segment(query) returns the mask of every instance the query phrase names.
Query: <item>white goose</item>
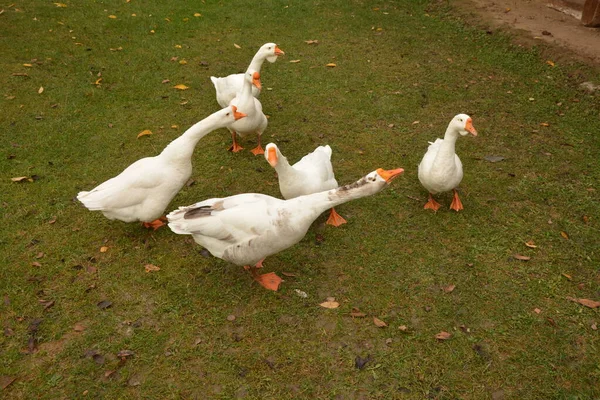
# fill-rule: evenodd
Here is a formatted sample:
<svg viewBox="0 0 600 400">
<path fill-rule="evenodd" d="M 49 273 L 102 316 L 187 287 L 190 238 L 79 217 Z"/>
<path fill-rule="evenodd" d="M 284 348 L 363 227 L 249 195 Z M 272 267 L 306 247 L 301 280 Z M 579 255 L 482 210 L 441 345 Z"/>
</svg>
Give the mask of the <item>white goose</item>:
<svg viewBox="0 0 600 400">
<path fill-rule="evenodd" d="M 217 101 L 222 108 L 228 106 L 230 102 L 242 88 L 244 81 L 244 73 L 232 74 L 225 77 L 217 77 L 211 76 L 210 78 L 215 88 Z M 265 43 L 258 51 L 253 58 L 247 70 L 260 72 L 263 62 L 266 60 L 272 63 L 276 61 L 277 57 L 286 54 L 274 43 Z M 261 88 L 256 86 L 252 88 L 252 95 L 257 98 L 260 94 Z"/>
<path fill-rule="evenodd" d="M 474 136 L 477 136 L 477 132 L 473 126 L 471 117 L 465 114 L 458 114 L 450 122 L 445 133 L 444 139 L 438 139 L 429 146 L 427 151 L 418 167 L 418 177 L 421 183 L 429 191 L 429 199 L 423 208 L 428 209 L 439 210 L 440 204 L 433 199 L 432 195 L 442 192 L 453 190 L 454 194 L 450 209 L 458 211 L 462 210 L 463 206 L 459 198 L 456 188 L 460 183 L 463 177 L 463 171 L 462 164 L 459 158 L 455 153 L 455 145 L 456 141 L 459 136 L 464 136 L 470 133 Z"/>
<path fill-rule="evenodd" d="M 118 175 L 108 180 L 89 191 L 79 192 L 77 197 L 90 211 L 101 211 L 107 218 L 120 220 L 125 222 L 142 221 L 146 227 L 157 229 L 163 224 L 159 219 L 170 202 L 183 186 L 192 174 L 192 168 L 191 157 L 197 142 L 211 131 L 231 125 L 245 115 L 237 111 L 235 106 L 230 106 L 214 113 L 194 125 L 172 142 L 157 156 L 143 158 L 133 163 Z"/>
<path fill-rule="evenodd" d="M 331 190 L 298 197 L 288 200 L 283 200 L 260 194 L 253 193 L 241 194 L 224 198 L 215 198 L 203 201 L 187 207 L 181 207 L 167 215 L 169 226 L 173 232 L 180 234 L 191 234 L 196 242 L 206 248 L 212 255 L 250 270 L 252 277 L 269 290 L 278 290 L 281 279 L 274 273 L 259 275 L 257 271 L 266 257 L 281 251 L 299 242 L 305 235 L 312 222 L 325 210 L 339 204 L 355 199 L 375 194 L 381 190 L 394 178 L 403 172 L 403 169 L 387 170 L 379 169 L 370 173 L 354 183 Z"/>
<path fill-rule="evenodd" d="M 246 118 L 236 122 L 228 127 L 232 135 L 233 144 L 230 146 L 229 151 L 238 152 L 244 148 L 237 143 L 237 135 L 244 137 L 256 133 L 258 138 L 258 146 L 251 150 L 254 155 L 263 154 L 264 151 L 261 145 L 261 136 L 268 124 L 267 118 L 262 110 L 262 105 L 259 100 L 252 96 L 251 89 L 253 85 L 261 87 L 259 72 L 248 70 L 244 76 L 244 84 L 242 89 L 229 104 L 236 106 L 239 111 L 246 114 Z"/>
<path fill-rule="evenodd" d="M 331 161 L 332 151 L 329 145 L 317 147 L 313 152 L 306 155 L 299 161 L 293 165 L 290 165 L 286 157 L 282 155 L 277 145 L 273 143 L 269 143 L 265 148 L 265 157 L 269 163 L 276 171 L 278 176 L 280 191 L 284 199 L 291 199 L 300 196 L 324 191 L 337 188 L 338 184 L 335 178 Z M 347 222 L 332 208 L 326 224 L 337 226 Z"/>
</svg>

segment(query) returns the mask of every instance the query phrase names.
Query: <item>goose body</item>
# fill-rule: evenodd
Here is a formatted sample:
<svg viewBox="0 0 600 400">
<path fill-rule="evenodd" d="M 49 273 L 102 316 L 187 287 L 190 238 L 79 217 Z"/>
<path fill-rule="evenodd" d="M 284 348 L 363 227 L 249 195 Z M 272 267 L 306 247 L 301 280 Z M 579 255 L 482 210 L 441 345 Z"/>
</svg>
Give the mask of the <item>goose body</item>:
<svg viewBox="0 0 600 400">
<path fill-rule="evenodd" d="M 217 77 L 211 76 L 210 78 L 215 88 L 217 101 L 221 107 L 226 107 L 242 88 L 244 81 L 244 73 L 238 73 L 229 75 L 225 77 Z M 260 72 L 263 62 L 266 60 L 272 63 L 276 61 L 278 56 L 286 54 L 274 43 L 266 43 L 259 49 L 251 61 L 248 70 Z M 261 91 L 261 87 L 252 86 L 252 95 L 258 99 Z"/>
<path fill-rule="evenodd" d="M 283 155 L 275 143 L 269 143 L 265 149 L 265 157 L 271 166 L 276 170 L 278 177 L 280 191 L 284 199 L 291 199 L 300 196 L 319 192 L 334 189 L 338 187 L 338 183 L 335 177 L 331 160 L 332 151 L 329 145 L 317 147 L 314 151 L 306 155 L 300 160 L 291 166 L 286 157 Z M 338 226 L 346 222 L 333 208 L 327 223 L 333 225 Z"/>
<path fill-rule="evenodd" d="M 240 266 L 255 265 L 251 270 L 256 280 L 269 289 L 276 290 L 281 280 L 273 274 L 257 275 L 256 269 L 262 267 L 262 261 L 267 257 L 290 247 L 299 242 L 305 235 L 312 222 L 325 210 L 338 204 L 377 193 L 381 190 L 395 177 L 404 171 L 400 169 L 387 171 L 380 169 L 372 172 L 353 184 L 322 192 L 301 196 L 288 200 L 282 200 L 266 195 L 253 193 L 241 194 L 224 198 L 212 198 L 171 212 L 167 217 L 171 230 L 177 234 L 191 234 L 195 241 L 207 249 L 214 256 Z"/>
<path fill-rule="evenodd" d="M 251 89 L 253 85 L 260 87 L 260 74 L 255 71 L 248 71 L 245 75 L 244 85 L 241 91 L 231 100 L 230 105 L 236 106 L 238 110 L 246 115 L 246 117 L 232 124 L 228 127 L 232 135 L 232 145 L 229 149 L 230 151 L 237 152 L 243 149 L 237 142 L 237 136 L 244 137 L 254 134 L 257 134 L 257 146 L 250 151 L 256 155 L 265 153 L 261 146 L 261 136 L 268 124 L 267 118 L 262 110 L 262 105 L 259 100 L 252 96 Z"/>
<path fill-rule="evenodd" d="M 433 199 L 432 195 L 446 191 L 453 190 L 454 194 L 453 201 L 450 208 L 457 211 L 464 209 L 457 193 L 456 189 L 462 180 L 463 176 L 463 166 L 458 156 L 455 152 L 455 144 L 458 137 L 470 134 L 477 137 L 477 132 L 472 124 L 472 120 L 467 114 L 458 114 L 451 121 L 445 133 L 444 139 L 437 139 L 429 145 L 428 149 L 418 167 L 418 177 L 424 188 L 428 190 L 429 194 L 429 199 L 424 208 L 437 210 L 441 206 Z"/>
<path fill-rule="evenodd" d="M 192 174 L 191 156 L 198 141 L 207 134 L 216 129 L 228 126 L 244 116 L 233 107 L 228 107 L 214 113 L 191 127 L 179 137 L 173 141 L 157 156 L 143 158 L 133 163 L 118 175 L 106 181 L 89 191 L 78 192 L 77 198 L 87 208 L 92 211 L 101 211 L 108 219 L 129 222 L 140 221 L 149 223 L 160 217 L 170 202 L 183 186 Z"/>
</svg>

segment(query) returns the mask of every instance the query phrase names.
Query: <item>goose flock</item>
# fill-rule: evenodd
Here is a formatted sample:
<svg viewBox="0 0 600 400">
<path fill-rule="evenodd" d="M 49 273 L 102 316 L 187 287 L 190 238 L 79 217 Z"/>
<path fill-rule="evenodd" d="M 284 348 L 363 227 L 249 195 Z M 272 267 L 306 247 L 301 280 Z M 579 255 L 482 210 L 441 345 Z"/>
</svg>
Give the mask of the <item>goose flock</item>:
<svg viewBox="0 0 600 400">
<path fill-rule="evenodd" d="M 274 273 L 262 274 L 258 272 L 265 258 L 288 248 L 301 241 L 312 223 L 324 212 L 331 209 L 327 224 L 338 226 L 347 222 L 333 208 L 339 204 L 378 193 L 405 170 L 399 168 L 390 170 L 376 169 L 352 184 L 339 186 L 335 178 L 331 161 L 332 150 L 329 145 L 318 147 L 291 166 L 276 144 L 270 143 L 263 150 L 260 137 L 267 127 L 268 122 L 258 98 L 261 91 L 260 70 L 265 60 L 272 63 L 285 53 L 274 43 L 267 43 L 258 50 L 245 73 L 210 78 L 215 88 L 217 102 L 223 108 L 195 124 L 174 140 L 157 156 L 143 158 L 133 163 L 118 175 L 106 181 L 89 191 L 80 191 L 76 197 L 89 210 L 102 212 L 107 219 L 128 222 L 141 221 L 146 227 L 156 229 L 168 222 L 168 226 L 175 233 L 190 236 L 214 256 L 245 268 L 260 285 L 271 290 L 278 290 L 282 280 Z M 265 159 L 277 172 L 282 199 L 258 193 L 245 193 L 222 198 L 213 198 L 179 208 L 163 216 L 169 204 L 192 175 L 192 155 L 199 140 L 211 132 L 226 127 L 232 134 L 231 152 L 238 152 L 243 149 L 238 142 L 238 137 L 257 136 L 257 146 L 250 151 L 255 155 L 264 154 Z M 423 208 L 437 211 L 441 205 L 433 199 L 433 195 L 452 190 L 454 194 L 450 209 L 460 211 L 463 207 L 456 190 L 463 177 L 462 163 L 454 151 L 457 137 L 477 133 L 469 116 L 465 114 L 457 114 L 450 122 L 443 138 L 430 144 L 418 168 L 418 178 L 429 194 L 429 200 Z"/>
</svg>

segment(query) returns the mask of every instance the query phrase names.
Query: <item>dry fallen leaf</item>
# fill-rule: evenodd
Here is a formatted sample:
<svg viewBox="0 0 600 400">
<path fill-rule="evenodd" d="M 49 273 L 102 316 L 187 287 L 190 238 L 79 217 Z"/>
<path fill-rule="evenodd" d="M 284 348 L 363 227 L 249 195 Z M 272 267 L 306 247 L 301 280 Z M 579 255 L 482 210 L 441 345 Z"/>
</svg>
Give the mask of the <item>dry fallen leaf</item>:
<svg viewBox="0 0 600 400">
<path fill-rule="evenodd" d="M 239 44 L 234 43 L 234 47 L 238 49 L 241 49 L 241 46 L 237 45 Z"/>
<path fill-rule="evenodd" d="M 138 138 L 143 137 L 141 136 L 146 136 L 154 134 L 149 130 L 144 130 L 138 134 L 137 137 Z"/>
<path fill-rule="evenodd" d="M 26 176 L 23 176 L 19 177 L 15 177 L 11 178 L 11 181 L 14 182 L 23 182 L 28 181 L 32 182 L 33 180 Z"/>
<path fill-rule="evenodd" d="M 179 64 L 182 65 L 186 65 L 187 63 L 188 62 L 184 59 L 183 59 L 179 61 Z"/>
<path fill-rule="evenodd" d="M 44 88 L 42 87 L 41 86 L 38 90 L 38 94 L 42 94 L 44 92 Z"/>
<path fill-rule="evenodd" d="M 563 231 L 561 231 L 560 234 L 564 239 L 569 239 L 569 237 L 567 233 Z"/>
<path fill-rule="evenodd" d="M 200 17 L 203 15 L 200 13 L 194 13 L 194 17 Z"/>
<path fill-rule="evenodd" d="M 84 325 L 80 323 L 78 323 L 74 325 L 73 330 L 76 332 L 82 332 L 86 329 Z"/>
<path fill-rule="evenodd" d="M 112 19 L 116 19 L 118 17 L 114 15 L 109 15 L 108 18 Z"/>
<path fill-rule="evenodd" d="M 538 246 L 534 244 L 533 240 L 528 240 L 530 241 L 525 242 L 525 245 L 530 248 L 537 248 Z"/>
<path fill-rule="evenodd" d="M 305 43 L 309 44 L 309 45 L 313 44 L 317 44 L 320 42 L 317 40 L 306 40 Z"/>
<path fill-rule="evenodd" d="M 62 8 L 66 8 L 67 6 L 66 4 L 62 3 L 53 3 L 57 6 L 56 7 Z"/>
<path fill-rule="evenodd" d="M 332 68 L 338 66 L 334 63 L 329 63 L 325 65 L 327 66 L 325 67 L 328 67 Z"/>
<path fill-rule="evenodd" d="M 596 308 L 600 307 L 600 301 L 595 301 L 587 299 L 579 299 L 577 298 L 567 297 L 567 299 L 573 301 L 590 308 Z"/>
<path fill-rule="evenodd" d="M 295 60 L 291 60 L 288 62 L 293 63 L 298 63 L 302 60 L 297 59 Z"/>
<path fill-rule="evenodd" d="M 376 326 L 380 328 L 386 327 L 389 325 L 383 321 L 377 318 L 378 317 L 373 317 L 373 321 Z"/>
<path fill-rule="evenodd" d="M 325 302 L 319 304 L 323 307 L 325 308 L 332 309 L 338 308 L 340 304 L 334 300 L 336 299 L 332 297 L 328 297 Z"/>
<path fill-rule="evenodd" d="M 179 84 L 172 87 L 178 90 L 185 90 L 189 89 L 189 87 L 183 84 Z"/>
<path fill-rule="evenodd" d="M 539 124 L 541 125 L 539 126 L 548 127 L 550 126 L 550 124 L 546 122 L 543 122 Z"/>
<path fill-rule="evenodd" d="M 450 293 L 454 290 L 456 286 L 452 284 L 450 285 L 449 285 L 443 288 L 443 291 L 446 293 Z"/>
<path fill-rule="evenodd" d="M 153 271 L 159 271 L 160 269 L 161 268 L 152 264 L 147 264 L 144 266 L 146 273 Z"/>
<path fill-rule="evenodd" d="M 444 331 L 442 331 L 435 335 L 435 337 L 436 339 L 441 340 L 447 340 L 453 336 L 449 333 Z"/>
<path fill-rule="evenodd" d="M 537 314 L 540 314 L 541 313 L 541 309 L 537 308 L 536 307 L 533 311 Z"/>
<path fill-rule="evenodd" d="M 555 63 L 553 61 L 549 60 L 547 60 L 546 63 L 551 66 L 554 67 L 555 65 Z"/>
<path fill-rule="evenodd" d="M 572 276 L 568 274 L 564 273 L 561 274 L 561 275 L 570 281 L 572 281 Z"/>
<path fill-rule="evenodd" d="M 2 375 L 4 376 L 0 376 L 0 386 L 3 390 L 5 389 L 13 383 L 16 379 L 16 377 L 6 376 Z"/>
<path fill-rule="evenodd" d="M 109 248 L 107 246 L 103 246 L 100 248 L 100 252 L 103 253 L 107 252 Z"/>
</svg>

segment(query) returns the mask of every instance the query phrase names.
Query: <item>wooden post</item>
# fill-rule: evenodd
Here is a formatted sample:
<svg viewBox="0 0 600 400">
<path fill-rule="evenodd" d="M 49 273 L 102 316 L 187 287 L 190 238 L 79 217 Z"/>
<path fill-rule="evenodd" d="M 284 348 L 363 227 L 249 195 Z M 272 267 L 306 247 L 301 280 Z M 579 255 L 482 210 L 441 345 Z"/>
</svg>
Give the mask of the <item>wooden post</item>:
<svg viewBox="0 0 600 400">
<path fill-rule="evenodd" d="M 581 20 L 584 26 L 593 27 L 600 26 L 600 0 L 586 0 L 583 8 Z"/>
</svg>

